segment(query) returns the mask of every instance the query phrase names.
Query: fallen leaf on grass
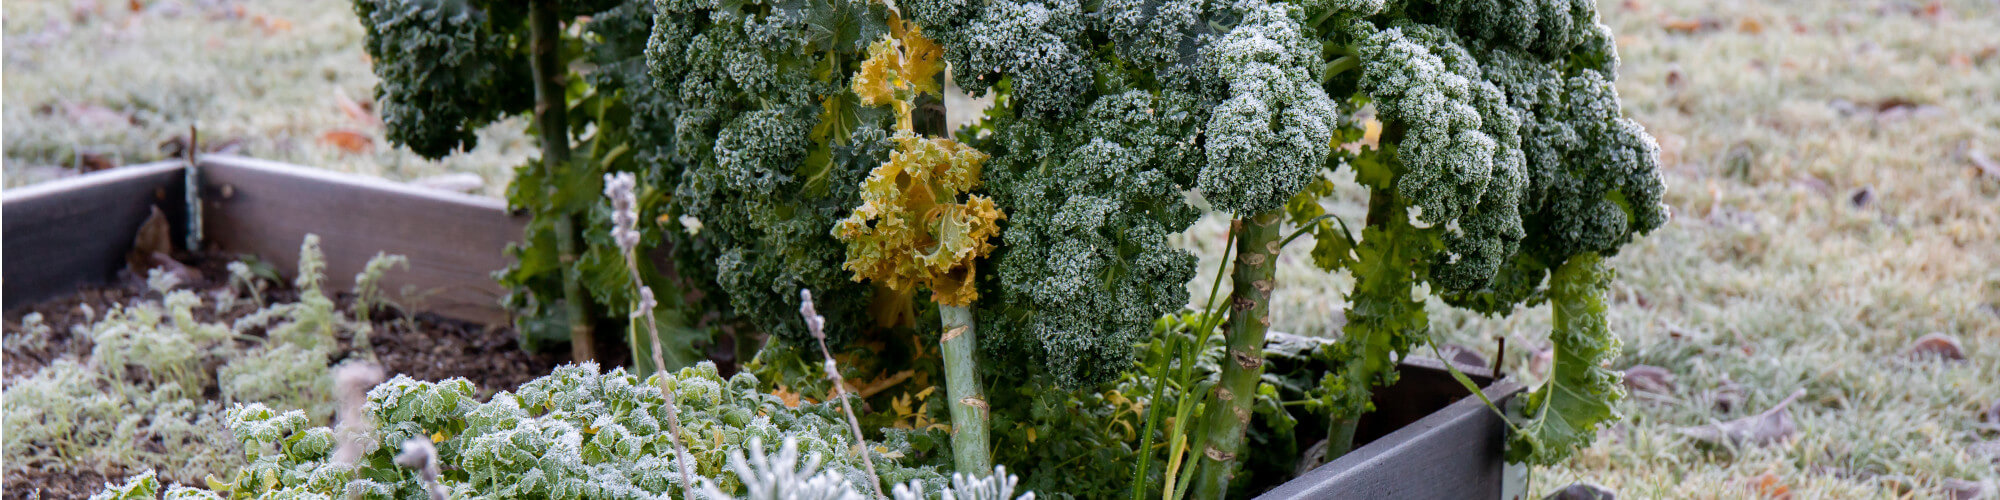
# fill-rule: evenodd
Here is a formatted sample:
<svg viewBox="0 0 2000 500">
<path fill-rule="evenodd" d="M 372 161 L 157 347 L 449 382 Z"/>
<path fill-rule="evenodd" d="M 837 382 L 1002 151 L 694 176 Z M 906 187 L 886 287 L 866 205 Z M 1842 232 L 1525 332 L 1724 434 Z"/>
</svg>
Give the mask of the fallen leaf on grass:
<svg viewBox="0 0 2000 500">
<path fill-rule="evenodd" d="M 1972 444 L 1967 447 L 1967 453 L 1972 456 L 1978 458 L 1984 458 L 1996 464 L 2000 464 L 2000 440 L 1989 440 Z"/>
<path fill-rule="evenodd" d="M 1982 173 L 1996 179 L 2000 179 L 2000 162 L 1997 162 L 1990 157 L 1982 150 L 1978 148 L 1973 148 L 1966 151 L 1965 155 L 1969 162 Z"/>
<path fill-rule="evenodd" d="M 1765 473 L 1750 479 L 1749 483 L 1754 491 L 1763 498 L 1780 499 L 1790 499 L 1792 496 L 1789 490 L 1789 486 L 1785 484 L 1780 476 L 1773 472 L 1765 472 Z"/>
<path fill-rule="evenodd" d="M 1662 20 L 1662 26 L 1667 32 L 1683 34 L 1692 34 L 1714 30 L 1722 27 L 1722 22 L 1718 19 L 1710 17 L 1700 18 L 1671 18 Z"/>
<path fill-rule="evenodd" d="M 1907 347 L 1904 353 L 1906 357 L 1919 360 L 1928 360 L 1961 361 L 1966 359 L 1961 344 L 1956 337 L 1940 332 L 1932 332 L 1919 338 Z"/>
<path fill-rule="evenodd" d="M 1680 433 L 1696 440 L 1711 444 L 1741 444 L 1762 445 L 1786 439 L 1795 434 L 1797 429 L 1789 414 L 1788 406 L 1806 393 L 1804 389 L 1799 389 L 1778 404 L 1760 414 L 1735 420 L 1679 429 Z"/>
<path fill-rule="evenodd" d="M 288 20 L 272 16 L 267 16 L 260 14 L 251 16 L 252 23 L 260 29 L 266 35 L 273 35 L 291 30 L 293 24 Z"/>
<path fill-rule="evenodd" d="M 378 127 L 382 125 L 380 119 L 373 111 L 372 101 L 357 101 L 348 96 L 344 90 L 336 88 L 333 96 L 336 106 L 349 118 L 368 125 Z"/>
<path fill-rule="evenodd" d="M 321 136 L 321 141 L 335 146 L 350 153 L 364 153 L 372 150 L 373 143 L 371 137 L 363 133 L 350 130 L 341 129 L 326 132 Z"/>
<path fill-rule="evenodd" d="M 1623 382 L 1626 387 L 1634 391 L 1662 395 L 1671 395 L 1676 391 L 1675 376 L 1664 368 L 1648 365 L 1635 365 L 1624 370 Z"/>
<path fill-rule="evenodd" d="M 1850 197 L 1850 201 L 1853 207 L 1858 208 L 1864 208 L 1872 202 L 1874 198 L 1874 193 L 1871 187 L 1864 186 L 1853 193 Z"/>
<path fill-rule="evenodd" d="M 1973 481 L 1962 479 L 1950 478 L 1944 480 L 1942 486 L 1947 498 L 1951 500 L 1977 500 L 1989 498 L 1985 493 L 1995 489 L 1990 481 Z"/>
<path fill-rule="evenodd" d="M 63 112 L 78 124 L 93 127 L 122 127 L 136 124 L 135 118 L 130 114 L 99 105 L 86 103 L 67 103 L 63 105 Z"/>
<path fill-rule="evenodd" d="M 1737 27 L 1738 31 L 1753 35 L 1760 34 L 1764 31 L 1764 26 L 1762 22 L 1754 18 L 1745 17 L 1740 20 Z"/>
</svg>

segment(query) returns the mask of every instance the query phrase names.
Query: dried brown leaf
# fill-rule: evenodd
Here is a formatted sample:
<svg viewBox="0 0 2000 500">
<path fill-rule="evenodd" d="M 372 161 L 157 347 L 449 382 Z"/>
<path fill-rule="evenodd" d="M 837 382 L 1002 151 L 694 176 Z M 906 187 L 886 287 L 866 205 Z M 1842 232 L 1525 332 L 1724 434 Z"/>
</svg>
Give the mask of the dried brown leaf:
<svg viewBox="0 0 2000 500">
<path fill-rule="evenodd" d="M 1799 389 L 1775 406 L 1757 415 L 1729 421 L 1678 429 L 1680 433 L 1696 440 L 1711 444 L 1738 444 L 1761 445 L 1784 440 L 1796 434 L 1797 430 L 1787 406 L 1805 394 L 1804 389 Z"/>
<path fill-rule="evenodd" d="M 1648 365 L 1635 365 L 1624 370 L 1623 382 L 1626 387 L 1634 391 L 1663 395 L 1670 395 L 1676 392 L 1675 376 L 1671 372 L 1664 368 Z"/>
<path fill-rule="evenodd" d="M 171 253 L 173 249 L 170 223 L 165 213 L 157 206 L 152 206 L 150 215 L 141 225 L 134 237 L 133 247 L 126 256 L 129 271 L 138 276 L 143 276 L 156 265 L 153 255 L 157 253 Z"/>
<path fill-rule="evenodd" d="M 1932 332 L 1919 338 L 1908 346 L 1905 350 L 1905 356 L 1913 359 L 1926 360 L 1961 361 L 1966 359 L 1962 346 L 1959 340 L 1954 336 L 1940 332 Z"/>
<path fill-rule="evenodd" d="M 357 131 L 342 129 L 325 132 L 321 137 L 321 141 L 335 146 L 349 153 L 364 153 L 372 150 L 374 140 L 368 135 Z"/>
</svg>

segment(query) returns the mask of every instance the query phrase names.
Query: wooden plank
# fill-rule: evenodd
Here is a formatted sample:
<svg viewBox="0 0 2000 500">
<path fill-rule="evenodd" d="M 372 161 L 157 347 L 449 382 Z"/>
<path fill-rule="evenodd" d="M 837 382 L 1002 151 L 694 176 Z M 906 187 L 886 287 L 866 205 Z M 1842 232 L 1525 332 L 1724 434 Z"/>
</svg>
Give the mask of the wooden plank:
<svg viewBox="0 0 2000 500">
<path fill-rule="evenodd" d="M 1341 498 L 1389 499 L 1500 499 L 1503 481 L 1505 422 L 1453 380 L 1440 361 L 1410 358 L 1401 367 L 1401 379 L 1395 384 L 1376 393 L 1378 411 L 1365 418 L 1356 439 L 1367 433 L 1370 426 L 1395 429 L 1333 461 L 1258 496 L 1264 499 L 1318 499 Z M 1522 391 L 1522 387 L 1508 379 L 1485 385 L 1483 392 L 1499 406 Z M 1492 380 L 1483 373 L 1460 367 L 1482 385 Z M 1439 396 L 1451 402 L 1437 411 Z M 1413 421 L 1406 418 L 1413 413 L 1423 414 Z"/>
<path fill-rule="evenodd" d="M 158 206 L 168 217 L 176 246 L 185 240 L 185 178 L 180 160 L 123 167 L 0 192 L 0 246 L 4 246 L 4 286 L 0 286 L 0 300 L 8 310 L 75 291 L 80 286 L 110 282 L 125 265 L 125 255 L 131 250 L 137 230 L 151 214 L 151 207 Z"/>
<path fill-rule="evenodd" d="M 317 234 L 327 258 L 327 284 L 334 292 L 351 289 L 354 277 L 377 252 L 405 255 L 411 267 L 386 273 L 383 288 L 394 297 L 407 285 L 419 292 L 399 300 L 406 306 L 455 318 L 495 325 L 509 324 L 510 316 L 497 302 L 505 292 L 491 275 L 510 264 L 503 251 L 507 244 L 519 240 L 527 217 L 511 216 L 502 200 L 415 187 L 374 178 L 338 173 L 242 157 L 215 155 L 201 157 L 201 183 L 206 241 L 212 249 L 260 256 L 288 275 L 296 270 L 299 247 L 306 233 Z"/>
</svg>

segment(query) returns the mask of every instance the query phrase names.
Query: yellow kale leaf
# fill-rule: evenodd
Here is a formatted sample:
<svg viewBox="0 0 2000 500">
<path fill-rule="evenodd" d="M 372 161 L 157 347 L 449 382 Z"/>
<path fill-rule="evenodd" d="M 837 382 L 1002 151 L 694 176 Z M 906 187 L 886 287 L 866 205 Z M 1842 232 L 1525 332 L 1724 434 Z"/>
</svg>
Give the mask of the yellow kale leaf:
<svg viewBox="0 0 2000 500">
<path fill-rule="evenodd" d="M 868 58 L 862 63 L 860 71 L 854 76 L 851 87 L 853 92 L 859 97 L 862 104 L 869 106 L 885 106 L 895 101 L 894 92 L 896 86 L 893 72 L 900 64 L 900 54 L 895 48 L 893 39 L 885 38 L 870 45 Z"/>
<path fill-rule="evenodd" d="M 889 161 L 872 171 L 861 192 L 864 203 L 834 229 L 835 236 L 847 244 L 846 269 L 855 273 L 855 281 L 873 280 L 896 291 L 910 292 L 919 286 L 933 290 L 933 300 L 945 305 L 966 306 L 978 298 L 974 282 L 974 262 L 995 249 L 990 240 L 999 233 L 998 221 L 1006 217 L 988 197 L 966 194 L 978 185 L 980 170 L 988 155 L 946 138 L 922 138 L 906 132 L 895 136 L 896 148 Z"/>
<path fill-rule="evenodd" d="M 911 130 L 910 115 L 912 104 L 918 96 L 926 93 L 941 97 L 942 47 L 921 34 L 920 29 L 912 23 L 898 19 L 891 19 L 892 34 L 870 45 L 868 57 L 851 83 L 851 89 L 865 106 L 894 106 L 897 113 L 899 130 Z"/>
</svg>

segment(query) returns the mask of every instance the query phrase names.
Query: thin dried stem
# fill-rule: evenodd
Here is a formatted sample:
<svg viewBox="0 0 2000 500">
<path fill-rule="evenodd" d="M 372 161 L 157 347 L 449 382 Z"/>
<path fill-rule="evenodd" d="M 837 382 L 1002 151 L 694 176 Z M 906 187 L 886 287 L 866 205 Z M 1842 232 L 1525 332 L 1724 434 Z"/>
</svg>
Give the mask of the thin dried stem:
<svg viewBox="0 0 2000 500">
<path fill-rule="evenodd" d="M 816 339 L 825 359 L 824 366 L 825 373 L 834 386 L 835 395 L 840 401 L 851 429 L 854 435 L 877 498 L 886 498 L 881 487 L 881 482 L 874 466 L 862 430 L 847 398 L 843 377 L 839 373 L 836 362 L 825 342 L 824 330 L 825 318 L 817 313 L 809 290 L 801 290 L 802 303 L 800 311 L 812 335 Z"/>
<path fill-rule="evenodd" d="M 606 174 L 605 193 L 612 201 L 614 227 L 612 233 L 621 249 L 630 278 L 636 291 L 636 298 L 631 317 L 636 320 L 642 319 L 649 333 L 652 358 L 667 415 L 667 423 L 671 432 L 681 475 L 684 498 L 694 498 L 696 485 L 692 473 L 693 462 L 684 444 L 685 440 L 680 426 L 674 390 L 668 385 L 657 322 L 653 311 L 657 304 L 651 289 L 645 285 L 638 267 L 636 248 L 640 238 L 635 228 L 637 217 L 635 188 L 637 183 L 631 173 Z"/>
</svg>

